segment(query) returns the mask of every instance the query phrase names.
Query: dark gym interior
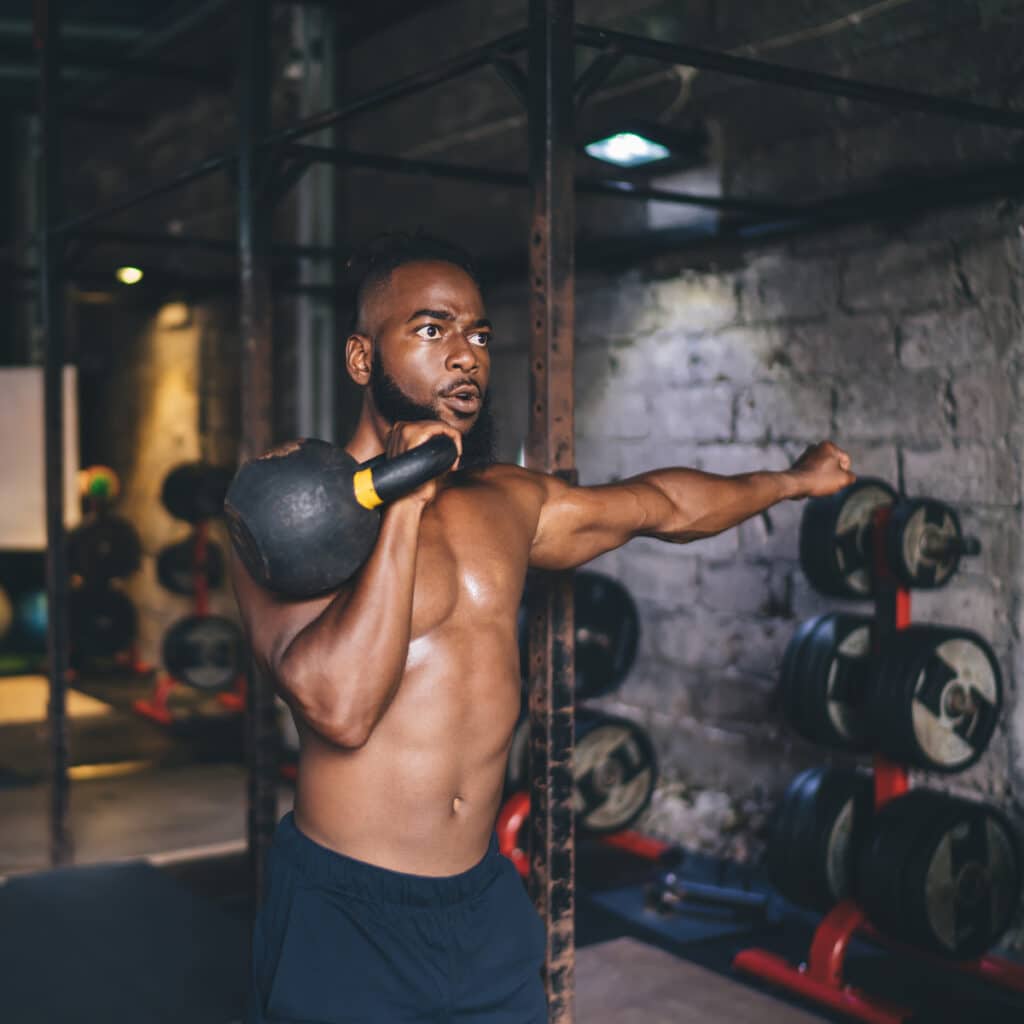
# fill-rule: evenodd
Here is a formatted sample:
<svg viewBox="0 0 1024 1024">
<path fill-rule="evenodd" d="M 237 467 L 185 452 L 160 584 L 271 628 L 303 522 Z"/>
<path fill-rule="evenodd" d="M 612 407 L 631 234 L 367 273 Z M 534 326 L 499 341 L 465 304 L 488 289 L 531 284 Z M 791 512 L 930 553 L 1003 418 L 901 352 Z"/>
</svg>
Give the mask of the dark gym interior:
<svg viewBox="0 0 1024 1024">
<path fill-rule="evenodd" d="M 274 826 L 293 807 L 301 739 L 290 709 L 251 658 L 228 568 L 239 543 L 223 505 L 239 465 L 294 437 L 345 445 L 357 427 L 364 394 L 345 369 L 345 344 L 358 310 L 349 261 L 383 232 L 429 231 L 473 253 L 492 330 L 489 360 L 498 460 L 591 488 L 665 466 L 728 475 L 787 471 L 810 445 L 829 439 L 849 454 L 857 481 L 830 495 L 780 502 L 713 536 L 680 545 L 640 536 L 570 572 L 530 573 L 516 619 L 523 692 L 495 829 L 548 931 L 544 976 L 550 1022 L 1018 1022 L 1024 1012 L 1024 551 L 1021 514 L 1024 479 L 1024 4 L 1018 0 L 832 0 L 754 4 L 740 0 L 382 0 L 370 5 L 301 0 L 36 0 L 0 3 L 0 117 L 6 133 L 0 213 L 8 296 L 0 318 L 0 1021 L 229 1024 L 246 1018 L 252 923 L 265 890 Z"/>
</svg>

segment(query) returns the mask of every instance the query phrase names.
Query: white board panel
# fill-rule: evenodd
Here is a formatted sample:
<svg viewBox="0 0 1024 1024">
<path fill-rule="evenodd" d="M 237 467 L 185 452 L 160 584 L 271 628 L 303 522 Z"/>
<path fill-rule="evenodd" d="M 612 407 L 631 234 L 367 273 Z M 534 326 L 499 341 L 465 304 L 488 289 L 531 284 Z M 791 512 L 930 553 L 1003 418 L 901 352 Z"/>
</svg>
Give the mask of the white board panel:
<svg viewBox="0 0 1024 1024">
<path fill-rule="evenodd" d="M 42 367 L 0 367 L 0 517 L 0 550 L 46 550 L 45 510 L 45 471 Z M 77 486 L 79 463 L 76 368 L 67 365 L 64 369 L 64 451 L 65 473 L 64 493 L 65 525 L 69 528 L 77 524 L 80 518 L 80 503 Z"/>
</svg>

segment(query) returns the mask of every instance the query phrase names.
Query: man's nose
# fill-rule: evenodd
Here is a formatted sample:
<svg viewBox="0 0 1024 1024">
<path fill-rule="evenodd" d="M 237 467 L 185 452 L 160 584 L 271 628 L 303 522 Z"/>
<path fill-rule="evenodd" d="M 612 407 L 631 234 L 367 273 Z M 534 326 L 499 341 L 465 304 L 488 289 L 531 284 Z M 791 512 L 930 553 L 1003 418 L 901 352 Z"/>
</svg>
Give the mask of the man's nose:
<svg viewBox="0 0 1024 1024">
<path fill-rule="evenodd" d="M 469 370 L 477 367 L 479 360 L 478 349 L 469 341 L 466 336 L 456 333 L 452 339 L 447 358 L 447 364 L 449 368 L 456 369 Z"/>
</svg>

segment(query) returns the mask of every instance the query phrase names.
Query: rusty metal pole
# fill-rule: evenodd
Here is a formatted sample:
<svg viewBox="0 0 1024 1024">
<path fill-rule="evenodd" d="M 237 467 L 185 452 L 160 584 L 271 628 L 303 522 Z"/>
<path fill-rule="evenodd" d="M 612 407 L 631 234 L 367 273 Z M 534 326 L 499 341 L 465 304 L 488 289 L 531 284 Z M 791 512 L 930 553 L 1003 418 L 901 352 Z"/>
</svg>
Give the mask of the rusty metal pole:
<svg viewBox="0 0 1024 1024">
<path fill-rule="evenodd" d="M 533 212 L 529 244 L 531 338 L 530 351 L 530 416 L 525 460 L 530 468 L 556 474 L 575 484 L 573 392 L 574 277 L 573 0 L 531 0 L 529 10 L 529 172 L 533 193 Z M 572 572 L 550 574 L 530 602 L 530 737 L 531 809 L 530 832 L 531 894 L 547 927 L 546 981 L 551 1024 L 571 1024 L 574 1011 L 574 846 L 572 757 L 574 741 L 574 632 Z"/>
<path fill-rule="evenodd" d="M 50 232 L 61 216 L 61 140 L 58 113 L 60 82 L 60 0 L 35 0 L 35 40 L 40 59 L 41 167 L 38 258 L 43 331 L 45 335 L 44 371 L 45 498 L 47 547 L 46 578 L 48 621 L 49 726 L 51 753 L 50 858 L 52 865 L 68 864 L 73 858 L 73 844 L 69 821 L 69 746 L 66 704 L 68 673 L 70 667 L 68 624 L 68 569 L 64 520 L 64 437 L 65 433 L 64 380 L 65 347 L 62 266 L 63 240 Z"/>
<path fill-rule="evenodd" d="M 252 457 L 270 447 L 272 436 L 272 316 L 270 266 L 270 203 L 257 194 L 265 155 L 258 145 L 268 132 L 270 120 L 270 0 L 255 0 L 246 6 L 243 24 L 240 89 L 239 228 L 242 433 L 241 459 Z M 250 663 L 246 707 L 246 745 L 248 764 L 248 844 L 253 913 L 258 906 L 263 890 L 267 854 L 277 817 L 276 790 L 276 747 L 273 694 L 268 679 Z"/>
</svg>

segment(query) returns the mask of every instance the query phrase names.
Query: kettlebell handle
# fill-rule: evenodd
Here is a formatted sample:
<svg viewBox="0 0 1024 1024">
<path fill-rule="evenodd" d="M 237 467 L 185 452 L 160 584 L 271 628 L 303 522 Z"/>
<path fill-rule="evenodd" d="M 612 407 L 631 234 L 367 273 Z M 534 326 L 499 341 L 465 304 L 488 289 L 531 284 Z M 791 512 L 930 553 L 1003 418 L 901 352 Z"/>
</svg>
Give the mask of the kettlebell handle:
<svg viewBox="0 0 1024 1024">
<path fill-rule="evenodd" d="M 372 509 L 406 495 L 422 484 L 442 474 L 456 461 L 458 450 L 453 440 L 445 434 L 439 434 L 432 437 L 422 444 L 391 459 L 378 456 L 360 465 L 353 475 L 353 489 L 356 501 L 365 508 Z"/>
</svg>

